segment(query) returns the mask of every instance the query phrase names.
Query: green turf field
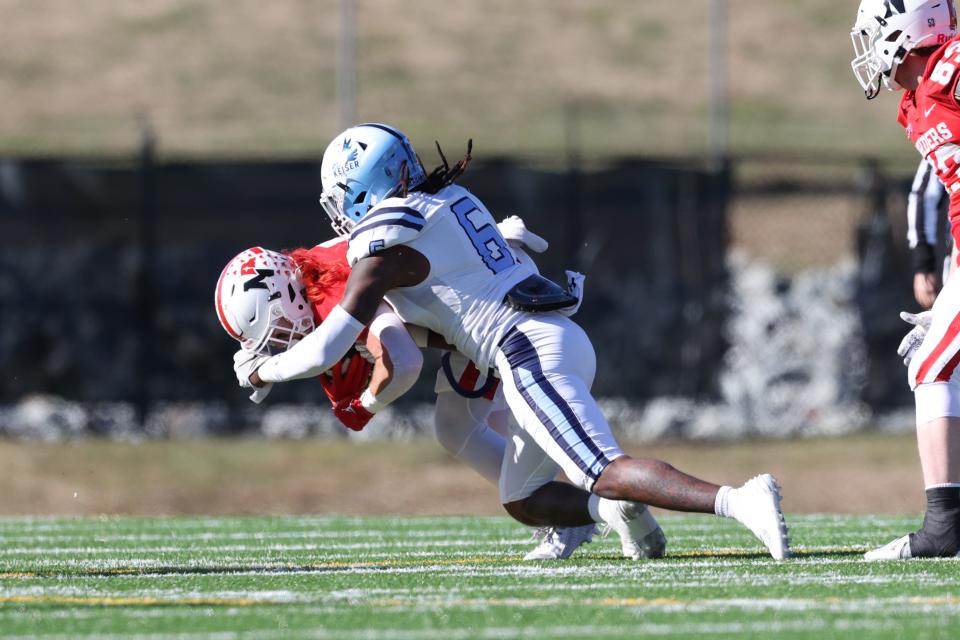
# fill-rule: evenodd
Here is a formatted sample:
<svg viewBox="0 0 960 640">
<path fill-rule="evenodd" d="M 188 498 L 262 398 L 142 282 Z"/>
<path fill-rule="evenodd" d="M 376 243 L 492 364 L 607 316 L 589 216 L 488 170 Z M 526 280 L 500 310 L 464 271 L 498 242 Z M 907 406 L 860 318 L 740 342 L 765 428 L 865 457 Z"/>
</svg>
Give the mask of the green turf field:
<svg viewBox="0 0 960 640">
<path fill-rule="evenodd" d="M 869 564 L 861 561 L 859 552 L 916 526 L 915 519 L 875 517 L 795 516 L 790 521 L 797 558 L 779 563 L 768 559 L 748 533 L 731 521 L 694 516 L 661 518 L 669 540 L 669 556 L 662 561 L 630 562 L 619 559 L 613 537 L 594 541 L 568 562 L 522 563 L 519 556 L 531 546 L 528 531 L 504 518 L 341 518 L 333 517 L 211 518 L 0 519 L 0 633 L 5 637 L 159 637 L 387 639 L 510 638 L 767 637 L 957 638 L 960 633 L 960 564 L 952 560 Z"/>
</svg>

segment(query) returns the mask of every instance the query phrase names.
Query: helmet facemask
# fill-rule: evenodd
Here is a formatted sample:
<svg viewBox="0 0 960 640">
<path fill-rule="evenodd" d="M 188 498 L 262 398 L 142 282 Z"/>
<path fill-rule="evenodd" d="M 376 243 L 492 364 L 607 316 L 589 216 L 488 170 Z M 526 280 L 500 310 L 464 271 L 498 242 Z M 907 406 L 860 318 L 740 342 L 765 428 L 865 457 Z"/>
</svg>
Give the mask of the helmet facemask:
<svg viewBox="0 0 960 640">
<path fill-rule="evenodd" d="M 274 303 L 269 308 L 270 320 L 267 332 L 255 343 L 250 345 L 244 344 L 245 349 L 264 355 L 274 355 L 285 351 L 301 340 L 307 335 L 314 330 L 313 318 L 305 316 L 295 320 L 291 320 L 286 317 L 280 304 Z"/>
<path fill-rule="evenodd" d="M 346 217 L 343 213 L 344 202 L 348 186 L 344 183 L 338 182 L 331 189 L 325 190 L 321 193 L 320 200 L 320 204 L 329 218 L 332 227 L 339 236 L 349 235 L 353 227 L 353 221 Z"/>
<path fill-rule="evenodd" d="M 859 30 L 855 28 L 850 34 L 855 54 L 851 66 L 855 76 L 863 89 L 868 100 L 874 98 L 880 93 L 881 79 L 884 71 L 882 62 L 876 52 L 874 45 L 880 36 L 878 24 L 877 26 Z"/>
</svg>

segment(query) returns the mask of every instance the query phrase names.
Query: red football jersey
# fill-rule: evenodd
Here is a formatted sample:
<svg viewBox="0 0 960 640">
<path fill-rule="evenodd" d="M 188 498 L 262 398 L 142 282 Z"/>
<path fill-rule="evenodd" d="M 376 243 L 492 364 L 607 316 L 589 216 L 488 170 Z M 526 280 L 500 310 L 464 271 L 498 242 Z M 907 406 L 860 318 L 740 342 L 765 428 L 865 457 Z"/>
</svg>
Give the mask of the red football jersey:
<svg viewBox="0 0 960 640">
<path fill-rule="evenodd" d="M 905 128 L 908 136 L 922 156 L 931 164 L 950 195 L 949 217 L 954 241 L 960 243 L 960 172 L 957 167 L 960 160 L 960 109 L 958 80 L 960 76 L 960 34 L 944 43 L 930 58 L 917 89 L 905 92 L 900 101 L 898 120 Z"/>
</svg>

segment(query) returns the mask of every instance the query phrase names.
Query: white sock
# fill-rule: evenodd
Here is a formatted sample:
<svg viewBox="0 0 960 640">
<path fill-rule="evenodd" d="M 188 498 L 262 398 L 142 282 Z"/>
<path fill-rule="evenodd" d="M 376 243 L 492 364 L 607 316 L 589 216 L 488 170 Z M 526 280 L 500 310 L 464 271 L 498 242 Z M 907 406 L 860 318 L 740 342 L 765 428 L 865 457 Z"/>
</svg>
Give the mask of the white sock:
<svg viewBox="0 0 960 640">
<path fill-rule="evenodd" d="M 715 514 L 724 517 L 733 517 L 732 505 L 730 503 L 730 495 L 733 490 L 733 487 L 727 486 L 721 486 L 715 498 Z"/>
<path fill-rule="evenodd" d="M 588 500 L 588 508 L 591 518 L 596 522 L 601 524 L 605 523 L 599 512 L 599 506 L 601 498 L 595 494 L 591 494 Z"/>
</svg>

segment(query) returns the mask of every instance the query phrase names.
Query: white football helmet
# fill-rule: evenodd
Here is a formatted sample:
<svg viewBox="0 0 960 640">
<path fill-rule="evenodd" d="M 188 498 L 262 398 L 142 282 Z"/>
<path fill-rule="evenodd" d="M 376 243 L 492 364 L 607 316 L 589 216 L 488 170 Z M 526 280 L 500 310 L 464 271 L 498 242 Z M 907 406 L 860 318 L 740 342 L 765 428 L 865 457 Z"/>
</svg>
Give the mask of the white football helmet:
<svg viewBox="0 0 960 640">
<path fill-rule="evenodd" d="M 244 350 L 269 355 L 284 351 L 314 329 L 313 313 L 300 280 L 296 264 L 286 255 L 254 246 L 235 256 L 222 271 L 215 289 L 215 308 L 221 324 L 228 334 L 240 342 Z"/>
<path fill-rule="evenodd" d="M 896 69 L 912 49 L 940 46 L 956 34 L 957 22 L 954 0 L 861 0 L 855 24 L 851 32 L 855 56 L 851 64 L 855 76 L 870 100 L 879 94 L 881 80 L 888 89 L 895 91 L 902 88 L 895 80 Z"/>
<path fill-rule="evenodd" d="M 338 235 L 347 235 L 358 221 L 373 207 L 381 201 L 396 194 L 401 184 L 401 167 L 406 164 L 408 188 L 413 189 L 425 180 L 426 174 L 408 138 L 397 129 L 381 123 L 367 123 L 351 127 L 334 138 L 325 151 L 321 165 L 322 192 L 320 201 Z"/>
</svg>

